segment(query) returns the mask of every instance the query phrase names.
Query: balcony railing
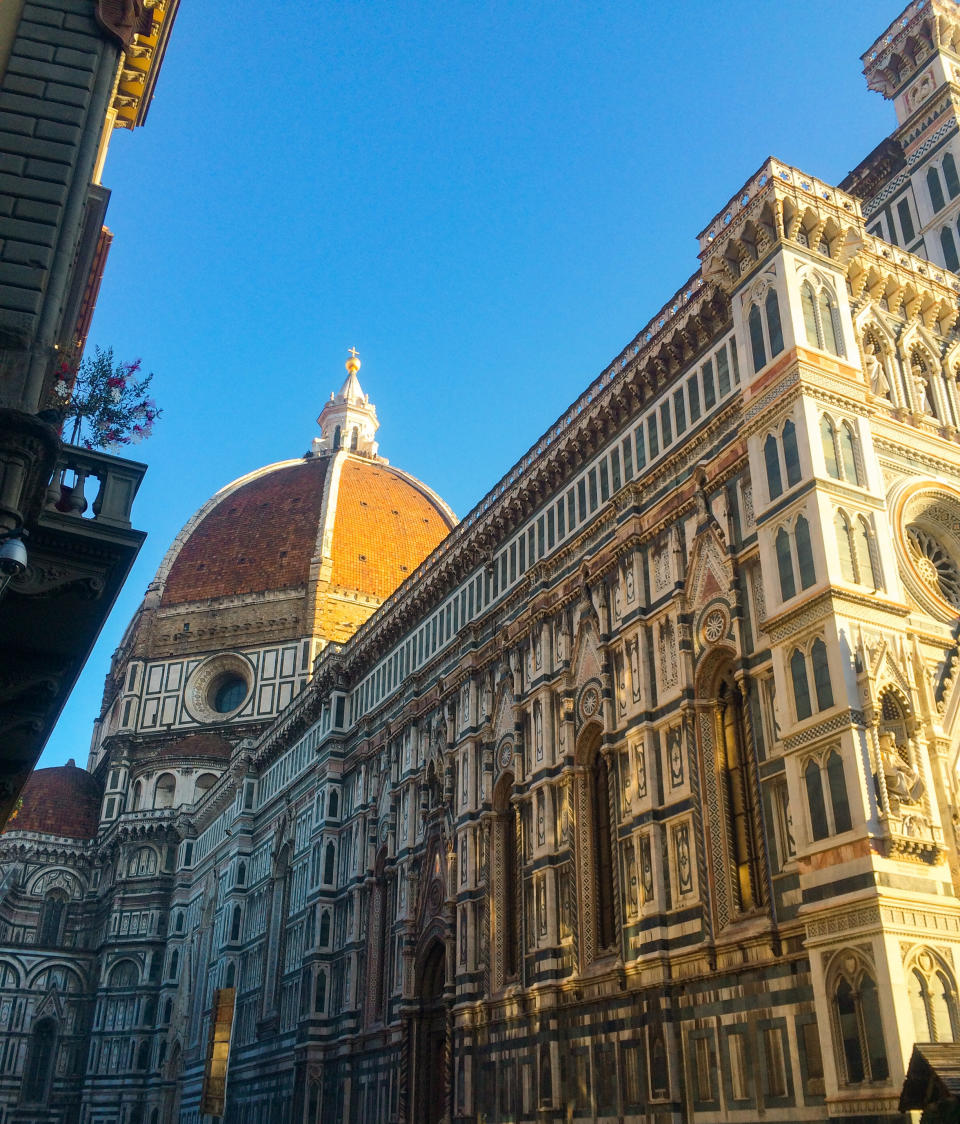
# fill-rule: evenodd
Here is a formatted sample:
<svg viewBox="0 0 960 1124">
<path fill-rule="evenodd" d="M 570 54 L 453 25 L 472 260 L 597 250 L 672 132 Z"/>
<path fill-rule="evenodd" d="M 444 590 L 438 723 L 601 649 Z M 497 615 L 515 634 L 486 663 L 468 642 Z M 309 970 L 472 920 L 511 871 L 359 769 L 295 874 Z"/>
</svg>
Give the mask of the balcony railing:
<svg viewBox="0 0 960 1124">
<path fill-rule="evenodd" d="M 142 463 L 65 444 L 59 455 L 46 495 L 45 510 L 115 528 L 131 529 L 131 513 L 134 499 L 147 467 Z"/>
</svg>

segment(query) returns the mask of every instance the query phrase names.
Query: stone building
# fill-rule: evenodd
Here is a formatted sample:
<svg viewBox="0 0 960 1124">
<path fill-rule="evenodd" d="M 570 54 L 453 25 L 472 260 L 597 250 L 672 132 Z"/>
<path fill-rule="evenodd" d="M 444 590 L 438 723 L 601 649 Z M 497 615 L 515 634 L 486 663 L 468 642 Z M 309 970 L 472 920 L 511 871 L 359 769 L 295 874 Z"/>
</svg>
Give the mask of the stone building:
<svg viewBox="0 0 960 1124">
<path fill-rule="evenodd" d="M 863 57 L 867 82 L 895 104 L 898 128 L 837 187 L 769 158 L 699 235 L 699 269 L 459 525 L 431 491 L 383 462 L 374 443 L 377 415 L 359 387 L 355 357 L 308 456 L 253 473 L 213 496 L 176 539 L 113 661 L 88 767 L 41 771 L 0 846 L 0 1096 L 7 1121 L 81 1121 L 88 1124 L 327 1122 L 895 1120 L 913 1044 L 953 1042 L 960 1032 L 956 653 L 960 588 L 960 424 L 958 312 L 960 7 L 950 0 L 914 0 Z"/>
<path fill-rule="evenodd" d="M 131 526 L 132 506 L 146 467 L 143 463 L 78 447 L 61 440 L 52 391 L 63 365 L 74 370 L 82 354 L 113 234 L 104 225 L 110 194 L 101 177 L 114 128 L 133 128 L 145 122 L 180 0 L 2 0 L 0 7 L 0 561 L 0 825 L 5 823 L 80 673 L 145 537 Z"/>
</svg>

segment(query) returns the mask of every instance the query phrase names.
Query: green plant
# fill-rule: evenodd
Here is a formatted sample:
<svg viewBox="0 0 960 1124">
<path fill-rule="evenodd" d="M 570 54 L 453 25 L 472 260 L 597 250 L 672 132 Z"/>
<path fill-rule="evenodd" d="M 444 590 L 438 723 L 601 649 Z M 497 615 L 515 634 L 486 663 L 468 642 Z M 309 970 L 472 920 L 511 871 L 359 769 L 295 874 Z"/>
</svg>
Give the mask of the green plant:
<svg viewBox="0 0 960 1124">
<path fill-rule="evenodd" d="M 73 373 L 65 361 L 56 372 L 52 393 L 52 407 L 58 414 L 64 435 L 69 431 L 69 443 L 89 449 L 114 450 L 126 445 L 135 444 L 151 435 L 154 424 L 162 412 L 147 393 L 154 374 L 139 377 L 141 361 L 115 362 L 112 349 L 96 348 L 94 356 L 85 358 Z"/>
</svg>

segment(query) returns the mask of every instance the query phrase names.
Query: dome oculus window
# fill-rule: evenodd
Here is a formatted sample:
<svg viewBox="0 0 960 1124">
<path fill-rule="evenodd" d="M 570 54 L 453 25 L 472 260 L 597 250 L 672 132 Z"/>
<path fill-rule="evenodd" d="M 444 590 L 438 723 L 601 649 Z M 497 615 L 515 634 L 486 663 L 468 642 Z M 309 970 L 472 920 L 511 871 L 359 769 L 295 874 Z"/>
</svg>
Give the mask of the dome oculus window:
<svg viewBox="0 0 960 1124">
<path fill-rule="evenodd" d="M 210 658 L 195 669 L 188 681 L 186 691 L 186 702 L 191 715 L 200 722 L 217 722 L 236 715 L 246 701 L 253 686 L 253 670 L 248 661 L 238 654 L 226 653 Z"/>
<path fill-rule="evenodd" d="M 247 683 L 241 676 L 232 673 L 228 673 L 212 684 L 208 700 L 213 708 L 217 713 L 224 714 L 232 712 L 241 706 L 247 694 Z"/>
</svg>

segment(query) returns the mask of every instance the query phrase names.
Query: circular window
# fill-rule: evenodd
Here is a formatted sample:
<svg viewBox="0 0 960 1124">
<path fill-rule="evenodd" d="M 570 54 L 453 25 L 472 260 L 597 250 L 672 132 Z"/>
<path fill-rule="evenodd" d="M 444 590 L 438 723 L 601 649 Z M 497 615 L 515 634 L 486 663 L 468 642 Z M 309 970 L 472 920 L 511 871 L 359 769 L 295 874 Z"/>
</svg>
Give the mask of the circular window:
<svg viewBox="0 0 960 1124">
<path fill-rule="evenodd" d="M 247 693 L 247 684 L 245 680 L 237 675 L 229 673 L 213 683 L 208 698 L 213 710 L 221 714 L 225 714 L 237 709 L 243 702 Z"/>
<path fill-rule="evenodd" d="M 905 587 L 914 603 L 924 611 L 938 619 L 955 622 L 960 605 L 960 493 L 940 482 L 922 480 L 903 485 L 892 493 L 892 513 L 895 530 L 894 542 Z"/>
<path fill-rule="evenodd" d="M 253 685 L 253 670 L 248 660 L 237 654 L 225 653 L 210 658 L 198 666 L 189 677 L 186 687 L 185 700 L 189 712 L 197 721 L 209 723 L 222 721 L 237 714 L 246 700 Z"/>
<path fill-rule="evenodd" d="M 915 567 L 925 582 L 939 592 L 942 597 L 956 608 L 960 608 L 960 570 L 957 563 L 934 533 L 922 526 L 912 525 L 907 527 L 907 535 Z"/>
</svg>

